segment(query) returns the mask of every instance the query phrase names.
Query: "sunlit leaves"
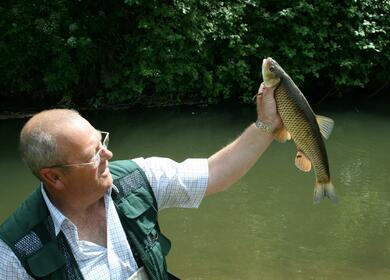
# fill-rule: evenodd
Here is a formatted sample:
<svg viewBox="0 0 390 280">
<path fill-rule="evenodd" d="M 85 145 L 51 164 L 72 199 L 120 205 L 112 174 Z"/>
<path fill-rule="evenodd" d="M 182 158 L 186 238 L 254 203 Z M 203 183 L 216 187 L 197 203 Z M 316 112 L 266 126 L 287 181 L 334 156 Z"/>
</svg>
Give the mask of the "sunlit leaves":
<svg viewBox="0 0 390 280">
<path fill-rule="evenodd" d="M 6 95 L 20 92 L 34 96 L 66 94 L 66 102 L 90 104 L 97 107 L 118 103 L 152 102 L 156 103 L 215 102 L 228 98 L 249 102 L 261 79 L 261 60 L 268 56 L 274 57 L 300 86 L 308 86 L 322 83 L 334 87 L 366 86 L 370 81 L 384 82 L 388 77 L 390 54 L 389 50 L 390 34 L 390 1 L 377 0 L 357 1 L 310 1 L 306 0 L 292 1 L 229 0 L 223 1 L 179 0 L 167 1 L 147 0 L 101 1 L 31 0 L 10 0 L 0 3 L 0 70 L 0 84 Z"/>
</svg>

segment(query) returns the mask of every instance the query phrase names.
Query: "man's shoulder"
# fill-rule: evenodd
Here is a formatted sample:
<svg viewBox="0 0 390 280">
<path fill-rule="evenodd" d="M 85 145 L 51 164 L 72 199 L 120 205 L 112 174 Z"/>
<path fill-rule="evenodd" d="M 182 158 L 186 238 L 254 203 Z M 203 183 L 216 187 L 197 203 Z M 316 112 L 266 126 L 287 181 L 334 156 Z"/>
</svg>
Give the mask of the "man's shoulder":
<svg viewBox="0 0 390 280">
<path fill-rule="evenodd" d="M 0 238 L 7 242 L 8 241 L 14 241 L 20 239 L 25 233 L 30 231 L 34 227 L 42 221 L 42 219 L 47 217 L 48 211 L 43 198 L 41 192 L 39 188 L 38 188 L 29 195 L 15 211 L 15 212 L 8 217 L 0 226 Z"/>
<path fill-rule="evenodd" d="M 135 161 L 131 160 L 121 160 L 115 161 L 109 163 L 110 172 L 113 178 L 113 183 L 121 195 L 121 196 L 126 195 L 133 191 L 138 190 L 142 188 L 149 192 L 152 192 L 149 182 L 143 170 Z"/>
<path fill-rule="evenodd" d="M 0 279 L 33 279 L 28 275 L 26 271 L 21 264 L 19 260 L 15 254 L 7 244 L 1 239 L 0 240 Z"/>
<path fill-rule="evenodd" d="M 109 168 L 110 172 L 113 177 L 113 180 L 117 179 L 128 174 L 133 172 L 135 170 L 139 169 L 139 167 L 134 161 L 129 159 L 130 160 L 118 160 L 110 162 L 109 163 Z"/>
</svg>

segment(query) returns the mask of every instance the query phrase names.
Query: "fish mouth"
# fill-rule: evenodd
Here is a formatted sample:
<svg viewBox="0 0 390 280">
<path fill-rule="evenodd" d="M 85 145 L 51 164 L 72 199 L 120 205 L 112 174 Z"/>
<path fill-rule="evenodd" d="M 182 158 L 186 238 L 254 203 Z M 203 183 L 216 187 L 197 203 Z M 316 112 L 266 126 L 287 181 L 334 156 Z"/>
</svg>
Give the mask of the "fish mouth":
<svg viewBox="0 0 390 280">
<path fill-rule="evenodd" d="M 265 69 L 269 69 L 269 67 L 273 64 L 274 64 L 275 61 L 270 57 L 266 57 L 268 58 L 264 58 L 263 61 L 262 65 L 263 69 L 265 66 Z"/>
<path fill-rule="evenodd" d="M 267 87 L 271 87 L 273 86 L 271 80 L 273 79 L 273 75 L 272 74 L 269 70 L 270 67 L 273 61 L 274 60 L 270 57 L 266 58 L 264 58 L 262 64 L 262 73 L 264 85 Z"/>
<path fill-rule="evenodd" d="M 269 57 L 268 58 L 264 58 L 262 62 L 262 67 L 263 69 L 268 66 L 271 62 L 272 59 Z"/>
<path fill-rule="evenodd" d="M 266 69 L 268 69 L 269 63 L 270 63 L 268 59 L 270 58 L 264 58 L 262 62 L 262 74 L 264 79 L 266 74 Z"/>
</svg>

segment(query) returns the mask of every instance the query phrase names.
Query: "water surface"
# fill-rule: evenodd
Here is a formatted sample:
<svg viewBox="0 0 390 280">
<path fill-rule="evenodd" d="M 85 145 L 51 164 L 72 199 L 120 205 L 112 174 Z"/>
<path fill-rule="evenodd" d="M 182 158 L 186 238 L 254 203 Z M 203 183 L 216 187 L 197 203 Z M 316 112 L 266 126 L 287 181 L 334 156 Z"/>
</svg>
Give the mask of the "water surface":
<svg viewBox="0 0 390 280">
<path fill-rule="evenodd" d="M 199 209 L 168 209 L 160 213 L 161 228 L 171 238 L 173 245 L 168 264 L 171 271 L 184 279 L 390 279 L 390 193 L 389 164 L 390 112 L 385 104 L 369 101 L 359 105 L 334 101 L 314 108 L 316 112 L 334 118 L 336 125 L 330 139 L 326 141 L 333 181 L 341 203 L 336 205 L 327 200 L 319 205 L 312 205 L 314 174 L 301 172 L 294 165 L 295 149 L 293 143 L 273 143 L 251 171 L 226 192 L 206 198 Z M 194 107 L 91 113 L 85 114 L 97 128 L 110 131 L 110 146 L 114 154 L 114 159 L 155 156 L 169 157 L 178 161 L 191 157 L 207 157 L 233 140 L 254 120 L 255 114 L 253 106 L 222 106 L 218 107 Z M 25 120 L 21 119 L 0 120 L 2 136 L 0 140 L 1 151 L 0 168 L 2 183 L 0 190 L 0 222 L 4 220 L 37 185 L 37 181 L 22 164 L 17 153 L 17 142 L 18 134 Z"/>
</svg>

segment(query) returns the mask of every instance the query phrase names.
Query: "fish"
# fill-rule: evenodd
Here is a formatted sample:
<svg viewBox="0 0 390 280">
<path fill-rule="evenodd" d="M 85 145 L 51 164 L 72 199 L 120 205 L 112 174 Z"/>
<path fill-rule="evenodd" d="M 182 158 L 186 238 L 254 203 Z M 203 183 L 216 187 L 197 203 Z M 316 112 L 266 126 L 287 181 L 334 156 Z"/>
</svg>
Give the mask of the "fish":
<svg viewBox="0 0 390 280">
<path fill-rule="evenodd" d="M 308 173 L 313 167 L 316 179 L 314 190 L 313 201 L 317 205 L 327 196 L 332 202 L 337 203 L 338 199 L 335 193 L 335 189 L 331 181 L 327 151 L 324 142 L 324 138 L 328 139 L 334 127 L 334 121 L 327 117 L 316 115 L 313 111 L 304 95 L 283 68 L 272 58 L 269 57 L 262 60 L 262 73 L 263 81 L 265 86 L 274 89 L 274 96 L 278 113 L 283 123 L 282 127 L 273 133 L 275 139 L 282 143 L 292 139 L 295 143 L 297 151 L 295 158 L 295 165 L 301 170 Z"/>
</svg>

